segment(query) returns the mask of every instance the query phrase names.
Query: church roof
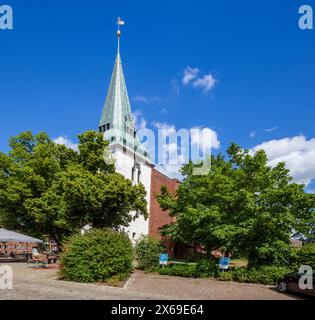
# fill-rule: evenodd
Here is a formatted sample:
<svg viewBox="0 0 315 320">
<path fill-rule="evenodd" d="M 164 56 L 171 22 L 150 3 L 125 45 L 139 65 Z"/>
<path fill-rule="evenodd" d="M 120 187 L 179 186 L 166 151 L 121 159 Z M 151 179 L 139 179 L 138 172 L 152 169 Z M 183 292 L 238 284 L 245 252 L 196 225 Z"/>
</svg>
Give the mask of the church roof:
<svg viewBox="0 0 315 320">
<path fill-rule="evenodd" d="M 120 31 L 118 34 L 118 49 L 112 74 L 111 80 L 99 125 L 99 131 L 105 133 L 105 138 L 110 141 L 111 144 L 118 144 L 143 157 L 149 162 L 149 155 L 145 147 L 141 143 L 136 133 L 135 125 L 131 111 L 131 107 L 128 95 L 120 54 Z"/>
<path fill-rule="evenodd" d="M 124 122 L 130 122 L 128 126 L 134 126 L 133 118 L 131 112 L 131 108 L 127 91 L 126 83 L 125 81 L 122 64 L 119 51 L 116 58 L 108 92 L 102 114 L 99 126 L 105 125 L 109 123 L 116 127 L 120 126 Z"/>
</svg>

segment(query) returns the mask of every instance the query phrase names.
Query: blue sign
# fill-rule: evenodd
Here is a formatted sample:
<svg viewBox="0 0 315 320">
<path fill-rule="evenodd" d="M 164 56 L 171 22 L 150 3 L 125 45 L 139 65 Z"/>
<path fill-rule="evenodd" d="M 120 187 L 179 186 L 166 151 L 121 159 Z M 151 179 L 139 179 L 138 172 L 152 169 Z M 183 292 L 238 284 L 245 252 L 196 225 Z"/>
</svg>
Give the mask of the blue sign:
<svg viewBox="0 0 315 320">
<path fill-rule="evenodd" d="M 160 265 L 166 265 L 168 262 L 168 254 L 160 254 L 159 257 L 159 261 Z"/>
<path fill-rule="evenodd" d="M 221 257 L 220 260 L 219 265 L 220 269 L 228 269 L 229 265 L 230 259 L 229 257 Z"/>
</svg>

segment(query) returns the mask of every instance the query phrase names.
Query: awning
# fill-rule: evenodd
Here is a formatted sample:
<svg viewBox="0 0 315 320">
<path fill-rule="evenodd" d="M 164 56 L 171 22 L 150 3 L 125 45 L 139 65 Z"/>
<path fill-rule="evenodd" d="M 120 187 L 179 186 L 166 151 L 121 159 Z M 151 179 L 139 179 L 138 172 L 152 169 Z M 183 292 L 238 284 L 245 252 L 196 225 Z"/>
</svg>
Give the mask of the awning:
<svg viewBox="0 0 315 320">
<path fill-rule="evenodd" d="M 12 231 L 7 230 L 2 228 L 0 228 L 0 243 L 10 242 L 25 243 L 43 243 L 43 241 L 39 239 L 28 236 Z"/>
</svg>

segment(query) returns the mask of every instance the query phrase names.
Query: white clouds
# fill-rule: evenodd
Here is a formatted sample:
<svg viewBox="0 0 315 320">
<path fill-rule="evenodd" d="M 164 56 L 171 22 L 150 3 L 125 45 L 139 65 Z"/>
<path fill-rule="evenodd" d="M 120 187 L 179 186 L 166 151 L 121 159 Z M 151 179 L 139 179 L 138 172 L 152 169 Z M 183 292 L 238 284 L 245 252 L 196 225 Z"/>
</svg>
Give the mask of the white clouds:
<svg viewBox="0 0 315 320">
<path fill-rule="evenodd" d="M 157 96 L 148 96 L 138 95 L 133 98 L 133 101 L 138 102 L 149 104 L 150 103 L 157 102 L 162 100 L 162 98 Z"/>
<path fill-rule="evenodd" d="M 308 184 L 311 180 L 315 179 L 315 138 L 308 140 L 302 135 L 290 138 L 286 138 L 278 140 L 271 140 L 258 145 L 251 150 L 251 152 L 255 152 L 260 149 L 264 149 L 268 156 L 270 165 L 273 166 L 280 162 L 285 162 L 287 166 L 290 170 L 295 182 Z"/>
<path fill-rule="evenodd" d="M 133 114 L 134 123 L 135 123 L 136 130 L 145 129 L 147 126 L 147 120 L 142 116 L 142 112 L 140 110 L 136 110 Z"/>
<path fill-rule="evenodd" d="M 265 129 L 265 131 L 269 133 L 274 131 L 278 129 L 278 127 L 277 126 L 273 126 L 275 127 Z"/>
<path fill-rule="evenodd" d="M 171 81 L 171 85 L 173 93 L 177 94 L 177 96 L 180 92 L 180 86 L 176 78 L 173 78 Z"/>
<path fill-rule="evenodd" d="M 256 136 L 256 131 L 252 131 L 250 134 L 250 138 L 255 138 Z"/>
<path fill-rule="evenodd" d="M 163 131 L 163 135 L 171 136 L 176 134 L 176 129 L 174 125 L 172 124 L 164 123 L 156 121 L 155 121 L 151 124 L 158 129 L 162 129 Z"/>
<path fill-rule="evenodd" d="M 202 89 L 204 93 L 207 93 L 213 89 L 215 85 L 216 81 L 212 75 L 213 74 L 207 74 L 209 75 L 204 75 L 203 77 L 196 80 L 193 84 L 194 87 L 198 87 Z"/>
<path fill-rule="evenodd" d="M 189 83 L 190 82 L 196 78 L 200 71 L 198 68 L 192 68 L 188 66 L 187 66 L 185 70 L 184 71 L 184 75 L 182 79 L 182 83 L 185 85 L 188 85 Z"/>
<path fill-rule="evenodd" d="M 188 86 L 186 85 L 191 85 L 195 88 L 199 88 L 202 89 L 203 93 L 206 94 L 208 93 L 214 88 L 217 81 L 211 73 L 203 75 L 204 76 L 199 76 L 200 72 L 201 71 L 197 68 L 193 68 L 189 66 L 187 66 L 184 71 L 184 74 L 182 80 L 183 85 Z"/>
<path fill-rule="evenodd" d="M 191 144 L 194 145 L 199 146 L 200 149 L 210 150 L 211 148 L 216 149 L 220 148 L 220 141 L 218 140 L 218 136 L 216 132 L 213 130 L 209 128 L 207 128 L 195 127 L 191 129 Z"/>
<path fill-rule="evenodd" d="M 60 145 L 64 145 L 68 148 L 75 150 L 73 151 L 78 151 L 78 144 L 76 144 L 70 139 L 65 136 L 60 136 L 53 140 L 55 143 Z"/>
</svg>

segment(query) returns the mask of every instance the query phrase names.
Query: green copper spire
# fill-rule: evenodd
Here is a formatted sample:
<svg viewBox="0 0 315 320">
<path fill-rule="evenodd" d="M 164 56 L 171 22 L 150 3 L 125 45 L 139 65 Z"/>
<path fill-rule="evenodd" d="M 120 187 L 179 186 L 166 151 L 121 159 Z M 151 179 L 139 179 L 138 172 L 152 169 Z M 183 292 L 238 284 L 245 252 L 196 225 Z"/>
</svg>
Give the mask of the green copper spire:
<svg viewBox="0 0 315 320">
<path fill-rule="evenodd" d="M 118 39 L 118 49 L 110 83 L 99 126 L 99 131 L 105 134 L 106 139 L 110 141 L 113 144 L 118 144 L 132 151 L 135 151 L 143 157 L 148 158 L 148 154 L 144 147 L 140 143 L 135 130 L 135 126 L 133 118 L 124 75 L 120 55 L 120 37 L 121 33 L 118 27 L 117 35 Z M 118 18 L 118 26 L 120 26 L 122 21 Z"/>
<path fill-rule="evenodd" d="M 105 129 L 109 129 L 106 126 L 110 125 L 110 128 L 114 128 L 116 129 L 121 128 L 124 122 L 129 122 L 129 126 L 134 126 L 133 120 L 131 112 L 131 108 L 128 95 L 119 52 L 118 51 L 116 58 L 108 92 L 99 126 L 100 128 L 105 125 Z M 100 130 L 103 132 L 104 130 Z"/>
</svg>

